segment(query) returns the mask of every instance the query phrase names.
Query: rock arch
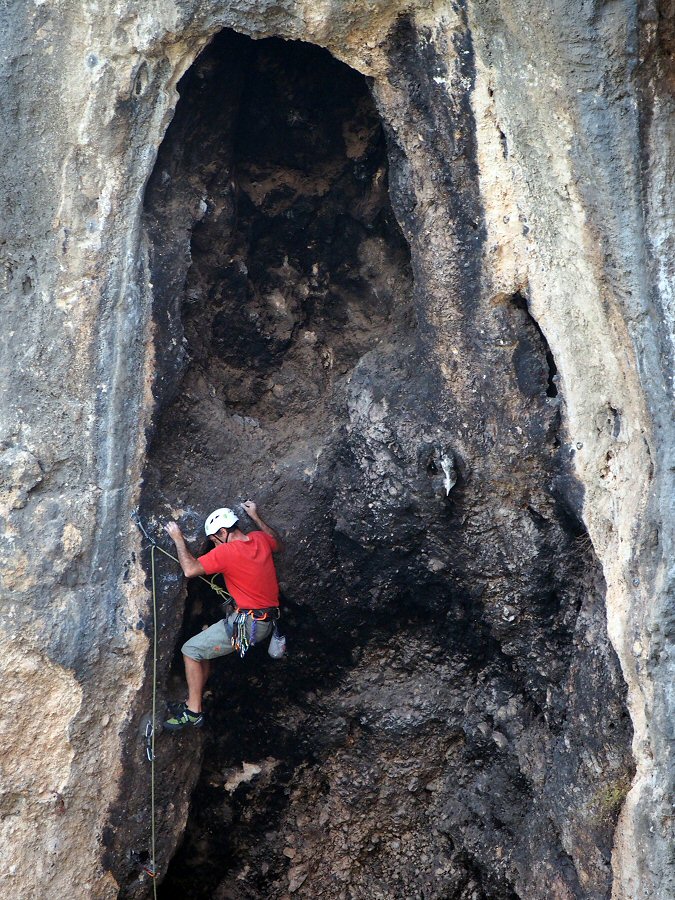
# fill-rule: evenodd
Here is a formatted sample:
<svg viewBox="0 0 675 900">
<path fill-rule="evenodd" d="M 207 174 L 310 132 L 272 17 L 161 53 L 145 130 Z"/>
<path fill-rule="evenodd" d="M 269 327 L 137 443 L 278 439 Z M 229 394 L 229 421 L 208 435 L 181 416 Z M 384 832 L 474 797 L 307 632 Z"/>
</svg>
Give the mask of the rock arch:
<svg viewBox="0 0 675 900">
<path fill-rule="evenodd" d="M 10 783 L 12 846 L 54 846 L 52 855 L 24 877 L 44 880 L 47 874 L 57 895 L 81 884 L 85 896 L 114 896 L 118 889 L 104 864 L 97 876 L 98 833 L 108 842 L 117 874 L 129 863 L 121 863 L 106 807 L 136 764 L 134 745 L 118 737 L 134 708 L 146 658 L 144 572 L 138 564 L 138 538 L 126 527 L 128 513 L 138 498 L 156 359 L 152 336 L 152 291 L 145 259 L 140 201 L 176 98 L 174 86 L 213 34 L 225 26 L 259 38 L 271 35 L 322 45 L 373 80 L 373 92 L 389 138 L 390 177 L 394 208 L 411 251 L 419 339 L 439 377 L 431 398 L 453 440 L 448 443 L 464 482 L 507 469 L 522 489 L 540 464 L 526 460 L 507 444 L 481 456 L 496 424 L 486 415 L 483 433 L 462 424 L 483 387 L 470 360 L 488 361 L 487 410 L 498 410 L 501 384 L 511 396 L 516 358 L 521 383 L 549 381 L 544 334 L 560 376 L 567 431 L 559 443 L 573 456 L 573 472 L 584 488 L 583 508 L 568 501 L 565 531 L 583 516 L 606 578 L 610 637 L 620 657 L 635 731 L 636 786 L 624 811 L 617 849 L 615 895 L 632 897 L 668 876 L 664 832 L 650 832 L 643 819 L 650 802 L 662 803 L 669 775 L 662 768 L 668 720 L 664 650 L 669 529 L 663 527 L 663 498 L 668 496 L 667 470 L 662 461 L 672 426 L 665 419 L 665 318 L 654 246 L 667 247 L 659 208 L 659 173 L 665 167 L 654 145 L 670 106 L 660 104 L 663 47 L 658 27 L 648 30 L 629 18 L 641 55 L 658 78 L 623 68 L 623 19 L 603 12 L 601 23 L 579 11 L 578 28 L 594 38 L 589 44 L 568 45 L 559 19 L 535 21 L 536 42 L 522 24 L 532 10 L 522 12 L 516 6 L 502 18 L 477 4 L 465 11 L 383 5 L 346 14 L 331 6 L 318 10 L 302 4 L 261 5 L 235 11 L 224 4 L 205 13 L 197 4 L 119 18 L 112 7 L 57 24 L 45 4 L 12 21 L 13 42 L 7 63 L 14 95 L 32 108 L 8 134 L 16 165 L 7 177 L 11 194 L 24 199 L 8 209 L 7 223 L 16 227 L 4 249 L 7 296 L 18 299 L 8 316 L 21 324 L 14 354 L 20 361 L 13 403 L 4 416 L 5 463 L 13 486 L 6 499 L 5 588 L 12 593 L 11 639 L 5 665 L 16 672 L 16 660 L 37 654 L 76 679 L 83 694 L 77 717 L 67 703 L 49 727 L 69 764 L 46 769 L 41 793 L 26 788 L 34 775 L 28 758 Z M 524 412 L 533 429 L 552 409 L 523 393 L 516 418 Z M 594 71 L 617 88 L 603 104 L 594 104 Z M 423 461 L 430 470 L 447 458 L 446 442 L 429 442 L 429 455 Z M 485 634 L 502 645 L 504 637 L 486 602 Z M 43 817 L 44 804 L 63 796 L 67 816 Z M 21 53 L 39 38 L 43 44 L 31 68 L 21 64 Z M 647 178 L 638 167 L 639 152 L 662 167 Z M 578 67 L 576 54 L 599 48 L 592 67 Z M 640 122 L 631 105 L 637 99 L 657 112 Z M 6 744 L 18 753 L 31 719 Z M 537 530 L 543 512 L 537 503 L 526 513 Z M 29 534 L 41 532 L 40 552 L 28 546 Z M 560 89 L 553 102 L 546 87 L 554 76 Z M 527 310 L 509 300 L 517 294 L 527 299 Z M 103 770 L 115 777 L 101 792 Z M 623 848 L 638 842 L 638 854 L 627 854 Z M 131 811 L 141 831 L 142 810 Z M 34 335 L 58 335 L 50 344 Z"/>
</svg>

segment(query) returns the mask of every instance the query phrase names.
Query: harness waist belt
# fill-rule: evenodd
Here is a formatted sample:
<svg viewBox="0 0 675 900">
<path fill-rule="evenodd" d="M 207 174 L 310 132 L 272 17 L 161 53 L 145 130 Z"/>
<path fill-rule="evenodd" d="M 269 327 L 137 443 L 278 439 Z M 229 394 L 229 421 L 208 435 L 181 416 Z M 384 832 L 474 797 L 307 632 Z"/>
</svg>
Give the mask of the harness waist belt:
<svg viewBox="0 0 675 900">
<path fill-rule="evenodd" d="M 257 620 L 276 619 L 280 617 L 280 608 L 277 606 L 265 608 L 248 609 L 235 606 L 235 610 L 237 614 L 242 613 L 248 615 Z"/>
</svg>

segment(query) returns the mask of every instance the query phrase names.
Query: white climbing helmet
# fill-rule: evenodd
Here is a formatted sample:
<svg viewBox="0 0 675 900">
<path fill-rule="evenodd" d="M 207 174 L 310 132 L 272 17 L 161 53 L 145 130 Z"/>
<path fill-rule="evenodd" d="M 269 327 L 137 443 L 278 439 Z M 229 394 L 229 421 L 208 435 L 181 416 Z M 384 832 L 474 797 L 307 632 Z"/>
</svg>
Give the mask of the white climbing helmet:
<svg viewBox="0 0 675 900">
<path fill-rule="evenodd" d="M 207 518 L 205 524 L 205 532 L 207 536 L 215 534 L 222 528 L 231 528 L 239 519 L 230 508 L 219 508 L 212 512 Z"/>
</svg>

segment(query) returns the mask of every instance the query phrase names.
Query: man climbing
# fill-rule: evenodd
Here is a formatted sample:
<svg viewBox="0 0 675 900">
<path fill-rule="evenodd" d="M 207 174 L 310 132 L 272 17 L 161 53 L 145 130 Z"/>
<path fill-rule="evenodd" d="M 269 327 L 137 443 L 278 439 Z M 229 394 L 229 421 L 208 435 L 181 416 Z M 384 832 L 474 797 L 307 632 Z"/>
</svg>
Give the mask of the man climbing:
<svg viewBox="0 0 675 900">
<path fill-rule="evenodd" d="M 250 645 L 263 641 L 270 635 L 279 607 L 279 587 L 272 553 L 280 549 L 280 541 L 276 532 L 263 521 L 254 502 L 249 499 L 241 505 L 260 530 L 246 534 L 239 528 L 237 515 L 229 508 L 216 509 L 205 521 L 205 531 L 215 548 L 196 559 L 190 552 L 178 524 L 170 521 L 165 527 L 176 547 L 178 559 L 186 577 L 223 574 L 228 591 L 236 603 L 234 612 L 189 640 L 182 646 L 188 690 L 188 699 L 164 725 L 166 729 L 175 731 L 188 727 L 203 726 L 202 694 L 210 672 L 210 660 L 238 651 L 242 657 Z"/>
</svg>

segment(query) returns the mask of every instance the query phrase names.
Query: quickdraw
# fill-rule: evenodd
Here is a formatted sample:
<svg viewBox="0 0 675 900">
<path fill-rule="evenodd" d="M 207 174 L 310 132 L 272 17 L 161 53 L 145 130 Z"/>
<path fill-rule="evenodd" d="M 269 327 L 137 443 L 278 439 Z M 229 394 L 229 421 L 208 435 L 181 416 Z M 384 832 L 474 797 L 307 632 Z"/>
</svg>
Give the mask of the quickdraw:
<svg viewBox="0 0 675 900">
<path fill-rule="evenodd" d="M 153 888 L 153 898 L 157 899 L 157 880 L 158 870 L 156 864 L 156 815 L 155 792 L 155 729 L 157 686 L 158 629 L 155 553 L 156 546 L 153 544 L 151 552 L 152 605 L 153 609 L 153 656 L 152 679 L 152 710 L 150 720 L 147 724 L 145 733 L 146 743 L 146 753 L 151 769 L 151 859 L 144 869 L 152 878 Z"/>
<path fill-rule="evenodd" d="M 247 613 L 239 612 L 235 617 L 232 624 L 233 628 L 233 632 L 231 640 L 234 650 L 243 658 L 250 646 L 250 641 L 247 628 Z"/>
<path fill-rule="evenodd" d="M 151 720 L 147 722 L 145 732 L 145 737 L 146 755 L 149 762 L 153 762 L 155 758 L 154 747 L 154 724 Z"/>
<path fill-rule="evenodd" d="M 142 868 L 145 873 L 149 875 L 152 879 L 156 879 L 159 875 L 159 871 L 156 867 L 153 862 L 149 862 L 142 865 Z"/>
<path fill-rule="evenodd" d="M 247 610 L 237 609 L 235 618 L 232 622 L 233 632 L 231 639 L 232 645 L 235 651 L 243 658 L 250 647 L 256 643 L 256 631 L 257 623 L 261 621 L 268 621 L 273 618 L 273 614 L 266 609 L 263 613 L 259 610 Z M 250 616 L 250 628 L 246 627 Z"/>
</svg>

